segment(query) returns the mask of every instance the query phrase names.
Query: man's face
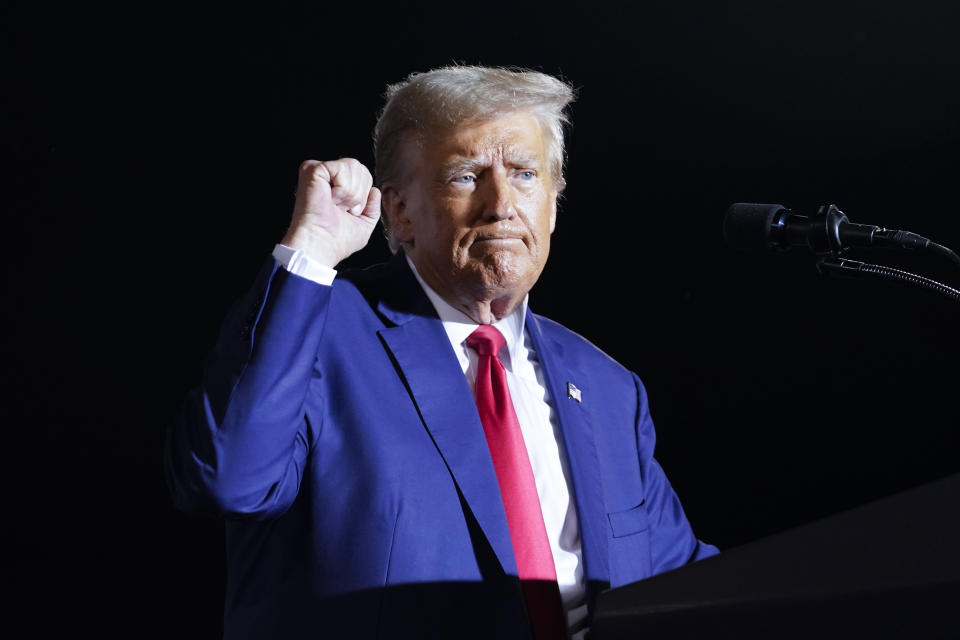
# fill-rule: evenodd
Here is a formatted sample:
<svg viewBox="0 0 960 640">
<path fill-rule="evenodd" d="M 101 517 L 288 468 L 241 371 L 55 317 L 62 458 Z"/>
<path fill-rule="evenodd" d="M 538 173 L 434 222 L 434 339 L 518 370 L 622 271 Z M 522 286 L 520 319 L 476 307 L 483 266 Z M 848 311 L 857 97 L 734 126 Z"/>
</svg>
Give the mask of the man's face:
<svg viewBox="0 0 960 640">
<path fill-rule="evenodd" d="M 450 133 L 429 141 L 420 148 L 409 142 L 407 157 L 414 167 L 404 187 L 387 190 L 385 204 L 393 230 L 424 279 L 445 299 L 466 304 L 497 298 L 521 298 L 531 289 L 545 266 L 556 215 L 556 190 L 548 162 L 545 137 L 537 120 L 531 114 L 518 111 L 486 122 L 461 124 Z"/>
</svg>

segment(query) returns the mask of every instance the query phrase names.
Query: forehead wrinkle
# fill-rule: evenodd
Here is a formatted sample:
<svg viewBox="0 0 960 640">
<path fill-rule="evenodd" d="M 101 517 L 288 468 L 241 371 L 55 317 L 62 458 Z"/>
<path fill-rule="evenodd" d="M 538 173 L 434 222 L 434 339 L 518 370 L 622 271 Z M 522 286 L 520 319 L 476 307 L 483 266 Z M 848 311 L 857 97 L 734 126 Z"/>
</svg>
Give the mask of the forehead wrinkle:
<svg viewBox="0 0 960 640">
<path fill-rule="evenodd" d="M 539 154 L 533 153 L 522 145 L 514 143 L 510 144 L 498 144 L 494 146 L 478 145 L 462 153 L 460 152 L 453 154 L 448 161 L 443 163 L 445 167 L 453 169 L 465 169 L 492 164 L 495 159 L 500 159 L 504 164 L 513 165 L 527 165 L 540 164 Z"/>
</svg>

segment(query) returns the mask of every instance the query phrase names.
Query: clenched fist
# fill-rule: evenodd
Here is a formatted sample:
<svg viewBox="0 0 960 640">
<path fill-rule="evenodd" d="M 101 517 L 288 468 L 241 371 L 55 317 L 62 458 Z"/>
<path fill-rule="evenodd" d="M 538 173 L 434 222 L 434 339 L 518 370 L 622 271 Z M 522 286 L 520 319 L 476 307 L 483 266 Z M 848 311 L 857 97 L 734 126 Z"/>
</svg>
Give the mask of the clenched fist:
<svg viewBox="0 0 960 640">
<path fill-rule="evenodd" d="M 366 245 L 379 218 L 381 197 L 380 191 L 372 185 L 372 176 L 364 165 L 351 157 L 338 160 L 322 162 L 310 159 L 301 164 L 292 222 L 281 243 L 296 249 L 302 249 L 308 257 L 330 267 L 334 267 L 341 261 Z"/>
</svg>

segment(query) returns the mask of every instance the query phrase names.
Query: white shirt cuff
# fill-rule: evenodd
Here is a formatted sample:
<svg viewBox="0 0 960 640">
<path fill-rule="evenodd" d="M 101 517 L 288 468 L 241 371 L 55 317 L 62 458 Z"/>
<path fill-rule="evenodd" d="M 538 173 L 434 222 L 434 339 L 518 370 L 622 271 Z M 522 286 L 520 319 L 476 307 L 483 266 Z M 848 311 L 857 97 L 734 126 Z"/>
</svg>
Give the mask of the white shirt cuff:
<svg viewBox="0 0 960 640">
<path fill-rule="evenodd" d="M 332 285 L 336 275 L 337 271 L 310 258 L 302 251 L 282 244 L 276 244 L 272 254 L 275 260 L 289 272 L 322 285 Z"/>
</svg>

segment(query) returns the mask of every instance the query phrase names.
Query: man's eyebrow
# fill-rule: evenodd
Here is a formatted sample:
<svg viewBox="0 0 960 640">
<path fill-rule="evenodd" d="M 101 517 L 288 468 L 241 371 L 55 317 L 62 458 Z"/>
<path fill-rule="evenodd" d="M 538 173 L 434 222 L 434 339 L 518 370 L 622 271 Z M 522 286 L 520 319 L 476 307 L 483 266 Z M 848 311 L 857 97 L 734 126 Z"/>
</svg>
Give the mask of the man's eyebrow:
<svg viewBox="0 0 960 640">
<path fill-rule="evenodd" d="M 540 165 L 540 161 L 538 157 L 534 155 L 519 154 L 515 156 L 508 154 L 505 160 L 506 164 L 513 166 L 528 167 L 537 167 Z"/>
<path fill-rule="evenodd" d="M 489 163 L 486 159 L 478 157 L 456 157 L 447 162 L 443 163 L 440 168 L 443 175 L 451 177 L 464 172 L 474 172 L 478 169 L 486 167 Z M 512 155 L 508 153 L 504 159 L 507 165 L 515 167 L 539 167 L 540 161 L 536 155 L 524 154 Z"/>
<path fill-rule="evenodd" d="M 442 164 L 440 168 L 441 172 L 445 176 L 452 177 L 461 173 L 467 172 L 471 172 L 488 164 L 485 160 L 475 157 L 458 157 Z"/>
</svg>

